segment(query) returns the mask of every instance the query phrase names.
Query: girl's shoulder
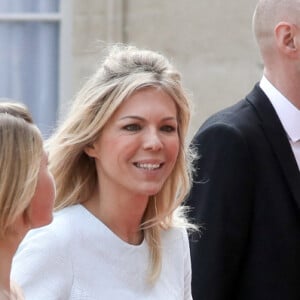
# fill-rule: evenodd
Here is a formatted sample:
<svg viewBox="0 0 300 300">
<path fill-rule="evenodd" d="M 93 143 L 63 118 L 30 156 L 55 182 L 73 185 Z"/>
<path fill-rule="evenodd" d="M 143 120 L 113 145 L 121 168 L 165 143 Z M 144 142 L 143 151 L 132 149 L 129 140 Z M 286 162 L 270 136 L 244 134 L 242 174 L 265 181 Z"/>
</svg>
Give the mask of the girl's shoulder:
<svg viewBox="0 0 300 300">
<path fill-rule="evenodd" d="M 24 295 L 21 289 L 15 282 L 11 281 L 11 282 L 10 286 L 11 290 L 9 298 L 6 299 L 13 300 L 24 300 Z"/>
</svg>

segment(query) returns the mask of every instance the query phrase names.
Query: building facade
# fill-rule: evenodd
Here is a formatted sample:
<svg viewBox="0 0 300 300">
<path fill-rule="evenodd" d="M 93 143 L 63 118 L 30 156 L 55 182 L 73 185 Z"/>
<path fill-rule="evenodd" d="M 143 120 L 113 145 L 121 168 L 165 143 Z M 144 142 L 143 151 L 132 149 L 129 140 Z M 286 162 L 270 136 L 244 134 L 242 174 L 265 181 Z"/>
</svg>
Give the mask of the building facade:
<svg viewBox="0 0 300 300">
<path fill-rule="evenodd" d="M 0 97 L 11 97 L 22 101 L 25 97 L 41 128 L 54 128 L 56 120 L 64 117 L 70 102 L 85 80 L 96 68 L 105 47 L 115 42 L 126 43 L 158 51 L 167 56 L 181 72 L 184 84 L 191 96 L 194 104 L 191 136 L 202 122 L 212 113 L 237 101 L 249 91 L 262 74 L 262 66 L 257 47 L 251 29 L 251 22 L 256 0 L 242 1 L 229 0 L 225 1 L 217 0 L 61 0 L 1 0 L 0 5 L 0 59 L 2 67 L 0 74 Z"/>
<path fill-rule="evenodd" d="M 159 51 L 169 57 L 182 73 L 184 84 L 191 95 L 194 103 L 194 109 L 191 133 L 192 135 L 200 124 L 212 113 L 237 101 L 247 93 L 260 78 L 262 73 L 262 64 L 252 32 L 251 23 L 256 0 L 244 1 L 229 0 L 227 1 L 215 0 L 204 1 L 192 0 L 91 0 L 74 0 L 73 6 L 72 59 L 72 92 L 76 92 L 84 80 L 95 68 L 95 64 L 101 56 L 101 47 L 105 47 L 106 43 L 122 42 Z"/>
</svg>

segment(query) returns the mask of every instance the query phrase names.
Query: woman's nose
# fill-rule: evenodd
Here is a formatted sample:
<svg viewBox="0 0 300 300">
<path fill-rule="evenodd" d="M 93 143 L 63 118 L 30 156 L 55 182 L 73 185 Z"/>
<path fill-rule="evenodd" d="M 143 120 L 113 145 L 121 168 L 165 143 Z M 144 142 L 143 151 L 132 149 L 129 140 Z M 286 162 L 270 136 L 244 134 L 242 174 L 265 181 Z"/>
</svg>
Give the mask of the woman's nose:
<svg viewBox="0 0 300 300">
<path fill-rule="evenodd" d="M 156 131 L 152 131 L 145 135 L 144 144 L 144 149 L 155 151 L 160 150 L 163 146 L 163 144 L 161 140 L 158 132 Z"/>
</svg>

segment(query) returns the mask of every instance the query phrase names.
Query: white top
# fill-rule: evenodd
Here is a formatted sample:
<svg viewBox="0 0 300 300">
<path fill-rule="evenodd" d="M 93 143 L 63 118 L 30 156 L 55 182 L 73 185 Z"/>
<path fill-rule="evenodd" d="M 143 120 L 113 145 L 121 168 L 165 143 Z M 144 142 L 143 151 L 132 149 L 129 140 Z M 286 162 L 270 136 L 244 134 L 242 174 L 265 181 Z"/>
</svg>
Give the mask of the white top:
<svg viewBox="0 0 300 300">
<path fill-rule="evenodd" d="M 186 230 L 175 228 L 162 232 L 162 250 L 163 254 L 161 275 L 153 286 L 149 285 L 146 280 L 148 263 L 148 246 L 144 240 L 141 245 L 130 245 L 122 240 L 100 221 L 81 205 L 74 205 L 55 213 L 54 220 L 50 225 L 30 231 L 21 244 L 13 262 L 12 277 L 22 288 L 26 299 L 31 300 L 65 300 L 70 299 L 77 300 L 120 299 L 125 300 L 142 299 L 169 300 L 192 299 L 191 292 L 191 276 L 190 253 Z"/>
<path fill-rule="evenodd" d="M 260 82 L 260 86 L 269 99 L 273 106 L 287 134 L 294 154 L 300 171 L 300 110 L 296 107 L 283 95 L 271 84 L 265 76 L 263 76 Z"/>
</svg>

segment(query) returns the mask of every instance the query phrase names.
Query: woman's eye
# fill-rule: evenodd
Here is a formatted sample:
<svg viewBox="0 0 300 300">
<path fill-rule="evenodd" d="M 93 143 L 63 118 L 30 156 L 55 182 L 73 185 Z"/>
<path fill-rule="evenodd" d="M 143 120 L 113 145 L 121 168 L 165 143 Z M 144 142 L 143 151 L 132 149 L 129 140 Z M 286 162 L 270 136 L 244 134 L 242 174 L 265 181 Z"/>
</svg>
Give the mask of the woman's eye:
<svg viewBox="0 0 300 300">
<path fill-rule="evenodd" d="M 173 126 L 169 125 L 164 125 L 166 126 L 162 126 L 161 129 L 162 131 L 169 132 L 173 132 L 177 130 L 177 128 Z"/>
<path fill-rule="evenodd" d="M 137 124 L 130 124 L 125 126 L 122 128 L 128 131 L 137 131 L 141 129 L 141 126 Z"/>
</svg>

